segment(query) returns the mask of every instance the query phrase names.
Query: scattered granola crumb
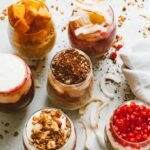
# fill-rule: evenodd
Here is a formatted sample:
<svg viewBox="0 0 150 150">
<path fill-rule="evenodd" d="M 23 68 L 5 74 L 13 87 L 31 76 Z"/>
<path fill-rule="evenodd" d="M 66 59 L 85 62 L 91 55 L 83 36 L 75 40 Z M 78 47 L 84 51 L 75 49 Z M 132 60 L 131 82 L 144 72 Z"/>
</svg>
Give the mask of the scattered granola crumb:
<svg viewBox="0 0 150 150">
<path fill-rule="evenodd" d="M 5 8 L 2 12 L 3 15 L 6 16 L 7 16 L 7 10 Z"/>
<path fill-rule="evenodd" d="M 126 17 L 121 15 L 121 16 L 118 17 L 118 27 L 121 27 L 126 19 Z"/>
<path fill-rule="evenodd" d="M 122 9 L 122 11 L 126 11 L 126 7 L 124 6 Z"/>
<path fill-rule="evenodd" d="M 8 127 L 10 124 L 9 123 L 5 123 L 5 127 Z"/>
<path fill-rule="evenodd" d="M 2 134 L 0 134 L 0 139 L 3 139 L 4 138 Z"/>
<path fill-rule="evenodd" d="M 62 32 L 66 30 L 67 29 L 65 25 L 62 29 Z"/>
<path fill-rule="evenodd" d="M 56 5 L 56 11 L 60 10 L 59 9 L 58 5 L 57 7 Z"/>
<path fill-rule="evenodd" d="M 19 135 L 18 131 L 15 131 L 13 135 L 15 137 L 17 137 Z"/>
<path fill-rule="evenodd" d="M 54 8 L 54 5 L 51 5 L 51 8 Z"/>
<path fill-rule="evenodd" d="M 143 33 L 143 38 L 147 38 L 147 34 L 144 30 L 143 32 L 142 35 Z"/>
<path fill-rule="evenodd" d="M 8 130 L 4 130 L 4 133 L 7 134 L 9 133 Z"/>
<path fill-rule="evenodd" d="M 0 15 L 0 19 L 2 22 L 5 18 L 5 16 L 3 14 L 1 17 Z"/>
<path fill-rule="evenodd" d="M 147 30 L 150 31 L 150 27 L 148 27 Z"/>
</svg>

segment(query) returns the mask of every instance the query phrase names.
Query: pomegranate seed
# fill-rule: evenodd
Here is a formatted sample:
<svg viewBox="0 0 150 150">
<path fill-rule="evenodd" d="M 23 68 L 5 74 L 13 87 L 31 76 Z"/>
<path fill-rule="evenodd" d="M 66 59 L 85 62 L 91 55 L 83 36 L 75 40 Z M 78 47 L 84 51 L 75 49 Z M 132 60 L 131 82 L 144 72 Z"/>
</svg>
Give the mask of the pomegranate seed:
<svg viewBox="0 0 150 150">
<path fill-rule="evenodd" d="M 148 138 L 147 134 L 145 134 L 141 137 L 145 140 Z"/>
<path fill-rule="evenodd" d="M 150 108 L 147 107 L 143 105 L 139 105 L 134 102 L 131 102 L 130 105 L 125 104 L 121 106 L 116 110 L 114 114 L 113 121 L 114 129 L 118 134 L 120 136 L 127 141 L 132 142 L 142 142 L 150 138 Z M 123 143 L 122 141 L 122 145 L 126 145 Z M 118 141 L 120 144 L 119 138 Z"/>
<path fill-rule="evenodd" d="M 113 60 L 117 58 L 117 53 L 116 52 L 112 52 L 111 57 Z"/>
<path fill-rule="evenodd" d="M 118 50 L 120 50 L 123 46 L 124 45 L 118 44 L 119 45 L 115 48 Z"/>
<path fill-rule="evenodd" d="M 130 138 L 130 140 L 129 138 L 130 142 L 136 142 L 135 138 Z"/>
</svg>

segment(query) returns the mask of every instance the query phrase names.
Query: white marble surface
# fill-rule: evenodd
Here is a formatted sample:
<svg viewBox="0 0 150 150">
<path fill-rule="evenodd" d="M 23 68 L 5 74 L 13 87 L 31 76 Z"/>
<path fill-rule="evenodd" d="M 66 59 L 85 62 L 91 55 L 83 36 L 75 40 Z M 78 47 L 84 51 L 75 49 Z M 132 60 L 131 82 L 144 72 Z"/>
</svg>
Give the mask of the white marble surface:
<svg viewBox="0 0 150 150">
<path fill-rule="evenodd" d="M 72 11 L 71 0 L 47 0 L 46 4 L 50 10 L 53 14 L 53 18 L 55 22 L 57 31 L 57 37 L 55 46 L 46 61 L 45 64 L 46 67 L 43 70 L 41 66 L 36 70 L 36 78 L 40 84 L 40 88 L 36 88 L 36 93 L 34 99 L 27 109 L 19 112 L 6 114 L 7 113 L 0 113 L 0 132 L 4 137 L 3 139 L 0 139 L 0 150 L 23 150 L 22 137 L 22 130 L 25 123 L 32 113 L 41 108 L 48 107 L 53 107 L 51 103 L 48 101 L 46 88 L 47 74 L 49 65 L 49 61 L 51 57 L 55 54 L 55 52 L 69 46 L 67 31 L 61 32 L 62 29 L 67 23 Z M 130 94 L 130 93 L 123 76 L 117 72 L 118 69 L 117 64 L 121 64 L 119 57 L 115 66 L 111 60 L 107 59 L 98 61 L 96 64 L 100 67 L 99 71 L 94 71 L 95 78 L 93 96 L 100 98 L 109 103 L 109 106 L 102 112 L 100 121 L 99 122 L 99 132 L 103 133 L 103 128 L 108 117 L 107 115 L 111 114 L 111 111 L 123 101 L 125 92 Z M 124 43 L 129 44 L 138 39 L 143 39 L 143 34 L 138 32 L 139 29 L 142 30 L 146 27 L 150 26 L 150 19 L 149 21 L 139 16 L 139 14 L 143 14 L 148 15 L 150 14 L 150 0 L 145 0 L 144 5 L 145 3 L 145 8 L 138 8 L 137 5 L 128 7 L 126 12 L 121 12 L 122 8 L 125 4 L 125 1 L 112 0 L 110 3 L 114 10 L 116 17 L 127 12 L 127 19 L 121 28 L 116 29 L 118 34 L 124 37 Z M 106 74 L 109 67 L 109 72 L 116 74 L 121 79 L 121 85 L 120 87 L 116 85 L 111 84 L 110 89 L 119 89 L 114 99 L 111 100 L 104 96 L 99 87 L 99 82 L 102 75 Z M 8 24 L 7 17 L 4 21 L 0 21 L 0 52 L 8 52 L 13 53 L 13 49 L 10 44 L 8 38 L 8 32 L 7 28 Z M 78 123 L 79 116 L 77 111 L 72 112 L 66 111 L 66 112 L 74 122 L 77 129 L 77 135 L 78 137 L 76 150 L 84 150 L 85 134 L 83 127 Z M 8 7 L 7 6 L 16 1 L 17 0 L 0 0 L 0 11 Z M 92 137 L 91 141 L 92 145 L 91 150 L 103 150 L 99 145 L 96 139 Z M 13 135 L 15 131 L 19 131 L 19 135 L 15 138 Z M 9 127 L 5 127 L 1 122 L 10 123 Z M 9 132 L 8 134 L 4 134 L 4 130 L 8 130 Z M 59 11 L 56 11 L 56 6 L 59 6 Z M 93 104 L 90 109 L 91 109 L 97 104 Z M 54 5 L 54 8 L 51 8 L 51 5 Z M 64 15 L 63 15 L 59 12 L 64 12 Z M 147 36 L 150 37 L 150 31 Z M 86 116 L 88 118 L 88 112 Z M 128 0 L 126 1 L 132 1 Z"/>
</svg>

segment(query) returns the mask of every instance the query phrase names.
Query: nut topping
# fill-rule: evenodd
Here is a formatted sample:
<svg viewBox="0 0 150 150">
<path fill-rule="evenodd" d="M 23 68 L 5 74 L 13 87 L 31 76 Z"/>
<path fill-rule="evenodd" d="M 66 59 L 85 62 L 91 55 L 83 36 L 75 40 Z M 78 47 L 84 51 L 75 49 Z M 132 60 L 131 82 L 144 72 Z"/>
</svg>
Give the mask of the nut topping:
<svg viewBox="0 0 150 150">
<path fill-rule="evenodd" d="M 48 109 L 40 112 L 39 116 L 33 117 L 33 119 L 32 123 L 33 127 L 31 133 L 31 143 L 32 145 L 40 150 L 46 150 L 57 149 L 63 146 L 67 141 L 70 136 L 71 132 L 71 125 L 69 119 L 63 114 L 61 110 L 48 110 Z"/>
</svg>

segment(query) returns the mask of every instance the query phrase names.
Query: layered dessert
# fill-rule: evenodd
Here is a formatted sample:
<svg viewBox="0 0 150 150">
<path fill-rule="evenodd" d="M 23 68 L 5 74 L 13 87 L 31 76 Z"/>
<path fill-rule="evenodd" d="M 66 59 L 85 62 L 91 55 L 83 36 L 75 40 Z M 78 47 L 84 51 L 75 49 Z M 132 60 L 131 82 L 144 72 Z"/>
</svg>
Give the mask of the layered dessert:
<svg viewBox="0 0 150 150">
<path fill-rule="evenodd" d="M 114 19 L 114 15 L 113 11 L 111 7 L 105 3 L 94 1 L 90 3 L 86 3 L 82 1 L 77 3 L 77 9 L 74 10 L 70 19 L 68 30 L 70 41 L 73 47 L 77 48 L 84 51 L 85 52 L 90 56 L 95 58 L 96 57 L 100 57 L 104 55 L 110 48 L 113 42 L 116 32 L 116 27 Z"/>
<path fill-rule="evenodd" d="M 149 150 L 150 148 L 150 107 L 147 105 L 141 102 L 137 101 L 130 101 L 122 105 L 117 109 L 115 111 L 109 122 L 109 123 L 106 127 L 106 142 L 109 150 Z"/>
<path fill-rule="evenodd" d="M 0 110 L 3 111 L 7 111 L 20 109 L 26 106 L 32 101 L 34 94 L 34 84 L 32 78 L 31 72 L 29 68 L 22 59 L 15 55 L 9 54 L 0 53 Z"/>
<path fill-rule="evenodd" d="M 54 44 L 55 38 L 55 32 L 54 25 L 52 20 L 52 16 L 45 4 L 41 1 L 35 0 L 20 0 L 20 1 L 16 3 L 9 6 L 8 9 L 9 28 L 9 38 L 12 45 L 17 51 L 20 55 L 22 57 L 26 59 L 33 60 L 44 59 L 47 54 L 52 48 Z"/>
<path fill-rule="evenodd" d="M 56 104 L 55 105 L 64 109 L 73 110 L 77 109 L 84 105 L 91 97 L 93 82 L 92 64 L 88 56 L 84 53 L 83 52 L 76 49 L 70 48 L 71 49 L 64 50 L 57 53 L 52 60 L 48 77 L 48 82 L 47 84 L 49 97 L 52 103 Z"/>
<path fill-rule="evenodd" d="M 60 110 L 56 109 L 52 109 L 46 108 L 48 109 L 43 109 L 33 114 L 32 116 L 27 123 L 24 129 L 23 134 L 23 141 L 25 150 L 57 150 L 55 149 L 62 150 L 74 150 L 76 145 L 76 138 L 75 129 L 73 124 L 69 118 Z"/>
</svg>

